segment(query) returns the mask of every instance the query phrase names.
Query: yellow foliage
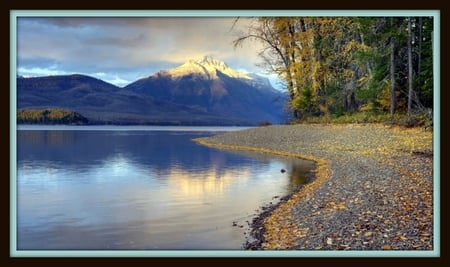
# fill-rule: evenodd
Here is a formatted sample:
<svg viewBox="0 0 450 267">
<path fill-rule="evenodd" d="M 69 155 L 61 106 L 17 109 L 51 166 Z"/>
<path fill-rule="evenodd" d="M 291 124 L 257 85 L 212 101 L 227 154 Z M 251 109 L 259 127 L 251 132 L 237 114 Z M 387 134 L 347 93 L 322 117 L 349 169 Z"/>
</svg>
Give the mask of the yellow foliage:
<svg viewBox="0 0 450 267">
<path fill-rule="evenodd" d="M 327 106 L 321 104 L 320 106 L 319 104 L 319 110 L 325 114 L 328 114 L 329 112 L 328 108 L 327 107 Z"/>
<path fill-rule="evenodd" d="M 390 86 L 389 81 L 386 81 L 383 85 L 383 87 L 379 96 L 378 100 L 383 110 L 389 110 L 390 108 Z"/>
<path fill-rule="evenodd" d="M 363 112 L 370 111 L 372 111 L 374 107 L 373 103 L 369 102 L 371 103 L 364 104 L 360 106 L 359 110 Z"/>
</svg>

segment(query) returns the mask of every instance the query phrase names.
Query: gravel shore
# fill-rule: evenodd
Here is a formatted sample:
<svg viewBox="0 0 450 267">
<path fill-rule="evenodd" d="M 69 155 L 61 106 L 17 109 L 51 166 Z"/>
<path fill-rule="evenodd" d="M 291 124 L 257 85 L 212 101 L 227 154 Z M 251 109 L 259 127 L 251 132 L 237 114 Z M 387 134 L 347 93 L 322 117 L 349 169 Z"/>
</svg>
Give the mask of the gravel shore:
<svg viewBox="0 0 450 267">
<path fill-rule="evenodd" d="M 250 150 L 310 159 L 317 161 L 316 177 L 313 182 L 300 189 L 263 218 L 264 231 L 256 236 L 260 241 L 250 249 L 303 250 L 433 250 L 433 134 L 419 129 L 404 129 L 375 124 L 353 124 L 351 125 L 303 125 L 269 126 L 227 133 L 211 137 L 196 139 L 201 144 L 219 148 Z"/>
</svg>

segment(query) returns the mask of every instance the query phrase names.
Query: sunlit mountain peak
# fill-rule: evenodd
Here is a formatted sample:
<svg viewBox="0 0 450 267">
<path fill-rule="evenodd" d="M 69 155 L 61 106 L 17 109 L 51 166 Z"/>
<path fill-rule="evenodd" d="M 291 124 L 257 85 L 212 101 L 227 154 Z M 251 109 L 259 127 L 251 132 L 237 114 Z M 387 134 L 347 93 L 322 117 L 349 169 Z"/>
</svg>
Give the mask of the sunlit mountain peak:
<svg viewBox="0 0 450 267">
<path fill-rule="evenodd" d="M 218 77 L 217 74 L 219 72 L 230 77 L 234 78 L 238 78 L 251 80 L 252 78 L 245 73 L 237 71 L 231 68 L 224 62 L 209 56 L 205 56 L 199 60 L 190 60 L 179 66 L 167 72 L 172 76 L 175 77 L 183 76 L 191 74 L 199 74 L 206 77 L 210 79 L 215 79 Z"/>
</svg>

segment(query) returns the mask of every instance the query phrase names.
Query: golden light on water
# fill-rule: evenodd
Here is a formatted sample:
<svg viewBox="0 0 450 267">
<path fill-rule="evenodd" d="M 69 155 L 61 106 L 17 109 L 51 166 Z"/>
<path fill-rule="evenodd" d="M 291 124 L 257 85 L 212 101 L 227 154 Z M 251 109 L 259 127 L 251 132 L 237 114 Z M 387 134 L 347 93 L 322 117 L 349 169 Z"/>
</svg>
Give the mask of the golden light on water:
<svg viewBox="0 0 450 267">
<path fill-rule="evenodd" d="M 182 194 L 186 196 L 195 197 L 195 196 L 200 197 L 209 194 L 222 194 L 227 188 L 233 184 L 242 183 L 246 183 L 248 179 L 250 171 L 249 169 L 239 169 L 239 171 L 223 171 L 213 167 L 213 168 L 203 171 L 193 173 L 182 169 L 175 168 L 170 170 L 169 177 L 169 182 L 170 188 L 174 188 L 177 194 Z"/>
</svg>

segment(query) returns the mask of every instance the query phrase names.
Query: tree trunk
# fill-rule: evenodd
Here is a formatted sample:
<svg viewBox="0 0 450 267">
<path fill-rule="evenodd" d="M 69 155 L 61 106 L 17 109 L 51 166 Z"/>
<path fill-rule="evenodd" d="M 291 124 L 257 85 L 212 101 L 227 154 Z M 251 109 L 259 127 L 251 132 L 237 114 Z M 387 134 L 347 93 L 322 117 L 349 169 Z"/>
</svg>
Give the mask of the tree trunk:
<svg viewBox="0 0 450 267">
<path fill-rule="evenodd" d="M 419 81 L 419 84 L 421 84 L 421 66 L 422 50 L 422 46 L 423 38 L 422 34 L 423 28 L 422 21 L 422 17 L 419 17 L 419 26 L 418 24 L 419 29 L 418 48 L 419 52 L 418 53 L 418 62 L 417 73 Z"/>
<path fill-rule="evenodd" d="M 395 52 L 395 48 L 394 37 L 391 37 L 390 42 L 390 48 L 391 52 L 390 61 L 390 109 L 391 123 L 395 122 L 394 121 L 395 105 L 396 101 L 395 88 L 395 58 L 394 54 Z M 392 21 L 393 19 L 391 17 L 391 24 L 392 26 Z"/>
<path fill-rule="evenodd" d="M 407 45 L 408 53 L 408 84 L 409 88 L 408 99 L 408 111 L 407 109 L 408 116 L 410 116 L 412 108 L 413 88 L 413 83 L 412 85 L 413 80 L 412 61 L 412 48 L 411 44 L 412 40 L 411 19 L 411 16 L 408 19 L 408 47 Z"/>
<path fill-rule="evenodd" d="M 357 110 L 357 104 L 355 94 L 353 91 L 350 96 L 350 109 L 354 111 Z"/>
</svg>

